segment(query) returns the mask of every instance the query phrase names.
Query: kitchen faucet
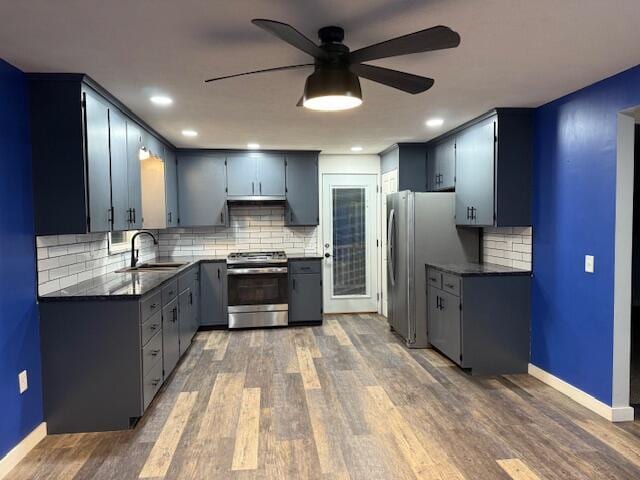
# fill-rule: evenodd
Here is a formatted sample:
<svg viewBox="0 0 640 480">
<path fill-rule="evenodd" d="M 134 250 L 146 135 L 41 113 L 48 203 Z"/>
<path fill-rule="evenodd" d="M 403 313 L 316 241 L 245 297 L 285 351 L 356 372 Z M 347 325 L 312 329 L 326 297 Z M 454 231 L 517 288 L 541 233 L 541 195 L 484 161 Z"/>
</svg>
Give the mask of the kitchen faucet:
<svg viewBox="0 0 640 480">
<path fill-rule="evenodd" d="M 134 234 L 131 239 L 131 267 L 135 267 L 138 261 L 139 250 L 135 248 L 135 240 L 139 235 L 146 234 L 150 236 L 153 240 L 154 245 L 158 244 L 157 240 L 151 232 L 142 230 Z"/>
</svg>

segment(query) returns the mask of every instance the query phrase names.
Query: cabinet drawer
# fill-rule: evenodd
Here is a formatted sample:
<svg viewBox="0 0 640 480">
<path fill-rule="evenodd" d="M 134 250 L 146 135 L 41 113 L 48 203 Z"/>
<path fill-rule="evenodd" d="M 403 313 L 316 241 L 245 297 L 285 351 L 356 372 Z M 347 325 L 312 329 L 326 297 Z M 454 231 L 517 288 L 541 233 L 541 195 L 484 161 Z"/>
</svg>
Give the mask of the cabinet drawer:
<svg viewBox="0 0 640 480">
<path fill-rule="evenodd" d="M 459 277 L 445 273 L 442 273 L 442 289 L 457 296 L 460 296 L 460 277 Z"/>
<path fill-rule="evenodd" d="M 141 319 L 143 323 L 150 317 L 157 312 L 161 312 L 161 294 L 158 290 L 158 292 L 146 297 L 141 300 Z"/>
<path fill-rule="evenodd" d="M 439 271 L 432 268 L 428 268 L 427 271 L 427 284 L 437 288 L 442 288 L 442 272 Z"/>
<path fill-rule="evenodd" d="M 197 268 L 192 268 L 179 276 L 178 281 L 178 292 L 181 292 L 192 285 L 197 279 L 198 274 L 197 272 Z"/>
<path fill-rule="evenodd" d="M 161 361 L 153 365 L 149 372 L 143 376 L 143 398 L 144 410 L 146 410 L 156 394 L 162 385 L 163 380 L 162 363 Z"/>
<path fill-rule="evenodd" d="M 294 261 L 290 262 L 290 273 L 296 273 L 300 274 L 309 273 L 320 273 L 321 269 L 321 261 L 316 259 L 317 260 L 308 260 Z"/>
<path fill-rule="evenodd" d="M 153 367 L 157 362 L 162 363 L 162 334 L 158 331 L 143 348 L 142 356 L 143 370 L 143 374 L 146 375 Z"/>
<path fill-rule="evenodd" d="M 158 312 L 154 314 L 143 323 L 142 328 L 142 346 L 146 345 L 151 338 L 158 332 L 162 329 L 162 313 L 160 309 Z"/>
<path fill-rule="evenodd" d="M 162 305 L 165 305 L 171 301 L 177 296 L 178 290 L 178 285 L 177 280 L 173 280 L 162 288 Z"/>
</svg>

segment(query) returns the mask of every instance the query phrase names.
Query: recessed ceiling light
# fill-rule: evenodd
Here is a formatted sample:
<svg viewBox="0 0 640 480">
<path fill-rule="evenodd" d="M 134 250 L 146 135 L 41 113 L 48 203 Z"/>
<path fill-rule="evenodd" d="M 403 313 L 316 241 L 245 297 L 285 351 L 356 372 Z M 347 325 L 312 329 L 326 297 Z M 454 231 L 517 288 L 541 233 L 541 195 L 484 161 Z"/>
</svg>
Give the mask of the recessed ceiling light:
<svg viewBox="0 0 640 480">
<path fill-rule="evenodd" d="M 167 106 L 172 105 L 173 101 L 170 97 L 161 95 L 158 95 L 150 97 L 150 101 L 156 105 L 161 106 Z"/>
<path fill-rule="evenodd" d="M 353 146 L 352 148 L 351 146 L 351 151 L 355 152 L 359 152 L 363 150 L 363 147 L 359 146 Z"/>
<path fill-rule="evenodd" d="M 259 147 L 261 146 L 257 143 L 248 143 L 247 146 L 248 149 L 252 149 L 253 150 L 261 148 Z"/>
<path fill-rule="evenodd" d="M 444 122 L 444 120 L 440 118 L 433 118 L 428 120 L 427 119 L 426 125 L 431 128 L 436 128 L 442 126 Z"/>
<path fill-rule="evenodd" d="M 196 137 L 198 134 L 198 132 L 194 130 L 186 129 L 187 130 L 182 130 L 182 135 L 188 137 Z"/>
</svg>

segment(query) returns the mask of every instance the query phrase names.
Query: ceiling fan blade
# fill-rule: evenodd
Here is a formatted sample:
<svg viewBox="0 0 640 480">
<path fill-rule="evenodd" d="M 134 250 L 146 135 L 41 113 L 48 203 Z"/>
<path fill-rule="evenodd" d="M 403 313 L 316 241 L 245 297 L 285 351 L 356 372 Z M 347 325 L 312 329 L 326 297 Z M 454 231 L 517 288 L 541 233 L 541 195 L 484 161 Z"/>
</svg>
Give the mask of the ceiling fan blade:
<svg viewBox="0 0 640 480">
<path fill-rule="evenodd" d="M 460 35 L 456 32 L 445 26 L 437 26 L 431 28 L 409 34 L 366 47 L 354 51 L 349 54 L 349 61 L 352 63 L 359 63 L 372 60 L 415 53 L 458 47 L 460 40 Z"/>
<path fill-rule="evenodd" d="M 290 25 L 280 22 L 264 19 L 253 19 L 252 23 L 302 51 L 310 55 L 315 58 L 324 59 L 328 58 L 328 54 L 316 44 Z"/>
<path fill-rule="evenodd" d="M 349 68 L 354 73 L 359 76 L 367 79 L 408 93 L 415 94 L 423 92 L 432 87 L 434 83 L 433 79 L 395 70 L 374 66 L 363 64 L 352 64 Z"/>
<path fill-rule="evenodd" d="M 205 83 L 236 77 L 261 73 L 288 70 L 306 67 L 313 66 L 316 64 L 312 63 L 308 63 L 306 64 L 302 64 L 286 66 L 277 67 L 246 72 L 218 77 L 213 78 L 205 80 Z"/>
</svg>

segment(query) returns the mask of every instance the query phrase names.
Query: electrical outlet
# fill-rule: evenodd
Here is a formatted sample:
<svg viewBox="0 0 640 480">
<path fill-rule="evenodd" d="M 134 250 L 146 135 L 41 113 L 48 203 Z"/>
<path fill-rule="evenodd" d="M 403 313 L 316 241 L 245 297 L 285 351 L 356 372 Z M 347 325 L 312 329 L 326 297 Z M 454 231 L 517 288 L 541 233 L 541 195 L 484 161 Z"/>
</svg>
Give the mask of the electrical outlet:
<svg viewBox="0 0 640 480">
<path fill-rule="evenodd" d="M 27 372 L 28 371 L 24 370 L 19 373 L 18 378 L 19 386 L 19 390 L 20 394 L 24 393 L 28 388 L 28 381 Z"/>
<path fill-rule="evenodd" d="M 594 256 L 590 255 L 585 255 L 585 272 L 590 273 L 594 273 Z"/>
</svg>

